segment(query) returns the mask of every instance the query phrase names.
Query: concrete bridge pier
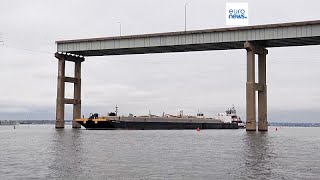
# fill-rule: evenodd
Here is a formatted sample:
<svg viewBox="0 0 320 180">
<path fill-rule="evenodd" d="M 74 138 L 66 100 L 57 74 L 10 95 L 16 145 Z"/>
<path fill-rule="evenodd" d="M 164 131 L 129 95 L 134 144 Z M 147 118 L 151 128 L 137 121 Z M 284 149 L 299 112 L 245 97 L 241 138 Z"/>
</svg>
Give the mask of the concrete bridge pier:
<svg viewBox="0 0 320 180">
<path fill-rule="evenodd" d="M 267 112 L 267 97 L 266 74 L 266 55 L 268 54 L 268 50 L 265 47 L 257 45 L 247 41 L 244 46 L 247 51 L 247 72 L 246 95 L 246 114 L 247 118 L 246 125 L 246 131 L 256 131 L 256 99 L 255 92 L 258 91 L 258 131 L 268 131 Z M 258 56 L 258 83 L 255 83 L 255 54 L 259 55 Z"/>
<path fill-rule="evenodd" d="M 56 108 L 56 120 L 55 127 L 58 128 L 64 128 L 64 118 L 65 104 L 73 104 L 73 115 L 72 128 L 81 128 L 81 125 L 75 122 L 75 119 L 80 118 L 81 118 L 81 62 L 85 61 L 84 57 L 80 56 L 71 56 L 71 55 L 55 53 L 55 56 L 58 60 L 58 80 Z M 71 61 L 75 63 L 75 68 L 74 77 L 66 77 L 65 74 L 65 61 Z M 74 98 L 72 99 L 66 99 L 65 96 L 65 84 L 66 82 L 75 84 L 74 85 Z"/>
<path fill-rule="evenodd" d="M 55 57 L 58 58 L 58 73 L 57 90 L 56 109 L 56 118 L 55 127 L 58 128 L 64 128 L 64 112 L 65 108 L 64 106 L 65 88 L 65 80 L 64 82 L 65 74 L 65 61 L 64 56 L 57 56 L 57 54 L 56 53 Z"/>
</svg>

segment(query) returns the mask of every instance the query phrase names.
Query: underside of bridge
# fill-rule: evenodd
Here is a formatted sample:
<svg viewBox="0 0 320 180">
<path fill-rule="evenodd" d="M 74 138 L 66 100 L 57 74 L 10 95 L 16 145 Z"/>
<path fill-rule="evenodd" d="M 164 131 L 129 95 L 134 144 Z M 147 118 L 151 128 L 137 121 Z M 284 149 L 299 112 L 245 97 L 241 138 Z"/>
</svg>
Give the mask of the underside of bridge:
<svg viewBox="0 0 320 180">
<path fill-rule="evenodd" d="M 268 131 L 267 110 L 267 96 L 266 73 L 266 56 L 269 51 L 265 48 L 276 47 L 303 46 L 312 45 L 320 45 L 320 20 L 315 21 L 310 21 L 242 27 L 213 29 L 164 33 L 138 35 L 87 39 L 57 41 L 57 52 L 54 56 L 59 60 L 58 73 L 57 104 L 56 109 L 56 128 L 64 128 L 64 108 L 65 104 L 73 104 L 73 119 L 72 128 L 81 128 L 74 120 L 81 117 L 81 62 L 83 62 L 85 56 L 100 56 L 117 55 L 140 54 L 180 52 L 217 50 L 238 49 L 246 49 L 247 53 L 247 72 L 246 95 L 246 117 L 247 115 L 246 128 L 247 131 L 256 131 L 256 90 L 258 94 L 258 131 Z M 75 63 L 75 77 L 65 77 L 65 61 L 71 61 Z M 70 83 L 74 83 L 74 99 L 65 99 L 65 82 Z M 258 55 L 258 83 L 255 82 L 255 56 Z"/>
</svg>

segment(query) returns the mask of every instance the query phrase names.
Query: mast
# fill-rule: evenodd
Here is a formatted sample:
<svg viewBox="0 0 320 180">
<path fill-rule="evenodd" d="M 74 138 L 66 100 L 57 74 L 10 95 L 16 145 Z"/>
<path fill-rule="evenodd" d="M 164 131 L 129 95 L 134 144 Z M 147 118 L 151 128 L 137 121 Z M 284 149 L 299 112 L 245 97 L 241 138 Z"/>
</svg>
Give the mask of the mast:
<svg viewBox="0 0 320 180">
<path fill-rule="evenodd" d="M 115 108 L 116 108 L 115 112 L 117 117 L 118 113 L 118 107 L 117 104 Z"/>
</svg>

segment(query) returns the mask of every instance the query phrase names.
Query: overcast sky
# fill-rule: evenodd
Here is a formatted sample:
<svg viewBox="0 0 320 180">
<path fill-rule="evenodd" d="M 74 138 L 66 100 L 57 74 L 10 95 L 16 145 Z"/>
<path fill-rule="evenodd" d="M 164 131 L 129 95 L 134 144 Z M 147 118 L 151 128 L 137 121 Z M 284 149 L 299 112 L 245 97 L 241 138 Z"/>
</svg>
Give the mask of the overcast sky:
<svg viewBox="0 0 320 180">
<path fill-rule="evenodd" d="M 2 0 L 0 7 L 0 41 L 5 42 L 0 44 L 0 120 L 9 119 L 55 119 L 55 111 L 57 76 L 57 60 L 53 57 L 56 50 L 56 40 L 114 36 L 119 36 L 119 21 L 122 27 L 122 35 L 126 35 L 163 32 L 184 30 L 184 6 L 188 1 L 187 14 L 187 30 L 193 30 L 225 27 L 225 2 L 238 2 L 240 1 L 208 0 L 110 0 L 106 1 L 98 0 Z M 228 51 L 216 51 L 160 54 L 95 57 L 87 58 L 82 67 L 82 113 L 86 116 L 91 112 L 107 113 L 114 110 L 115 104 L 119 106 L 120 114 L 126 115 L 130 113 L 138 115 L 148 114 L 149 110 L 154 114 L 160 115 L 164 112 L 176 115 L 181 109 L 186 114 L 195 114 L 199 110 L 209 117 L 223 111 L 234 104 L 241 116 L 245 119 L 246 50 L 230 50 Z M 269 121 L 278 122 L 319 122 L 320 102 L 320 56 L 319 52 L 320 46 L 305 46 L 307 47 L 270 48 L 267 58 L 268 112 Z M 249 6 L 249 25 L 292 22 L 296 21 L 319 20 L 320 14 L 318 10 L 320 3 L 315 0 L 306 1 L 298 0 L 268 0 L 262 1 L 248 0 Z M 67 76 L 73 76 L 73 63 L 67 63 Z M 73 90 L 72 84 L 67 84 L 66 96 L 71 98 Z M 66 119 L 71 119 L 72 106 L 66 105 Z"/>
</svg>

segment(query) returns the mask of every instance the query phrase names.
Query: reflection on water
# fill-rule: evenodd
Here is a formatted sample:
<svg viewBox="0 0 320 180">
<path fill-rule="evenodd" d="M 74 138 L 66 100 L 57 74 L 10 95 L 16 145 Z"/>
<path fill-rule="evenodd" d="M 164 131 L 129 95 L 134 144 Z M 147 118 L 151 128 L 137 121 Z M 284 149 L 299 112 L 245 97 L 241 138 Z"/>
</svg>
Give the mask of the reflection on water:
<svg viewBox="0 0 320 180">
<path fill-rule="evenodd" d="M 63 130 L 55 130 L 53 126 L 44 126 L 34 125 L 29 127 L 21 125 L 15 129 L 7 127 L 0 127 L 0 179 L 116 179 L 318 179 L 320 175 L 320 152 L 320 136 L 318 128 L 281 128 L 277 131 L 271 128 L 269 132 L 247 132 L 243 130 L 203 130 L 199 132 L 195 130 L 127 131 L 92 131 L 81 129 L 74 130 L 69 127 Z"/>
<path fill-rule="evenodd" d="M 270 138 L 268 132 L 246 132 L 243 138 L 245 144 L 244 148 L 245 159 L 244 157 L 245 162 L 244 171 L 242 176 L 245 177 L 250 178 L 254 178 L 258 176 L 262 176 L 268 179 L 272 177 L 273 171 L 272 173 L 272 168 L 274 165 L 273 161 L 274 161 L 273 157 L 275 156 L 273 149 L 274 147 L 272 143 L 273 142 L 268 139 Z"/>
<path fill-rule="evenodd" d="M 53 157 L 54 157 L 52 162 L 49 166 L 50 171 L 49 178 L 64 178 L 77 179 L 78 175 L 80 175 L 83 170 L 80 162 L 84 160 L 82 156 L 84 153 L 82 144 L 83 142 L 81 138 L 81 130 L 77 129 L 68 130 L 57 130 L 52 133 L 52 144 L 51 144 L 53 151 Z"/>
</svg>

